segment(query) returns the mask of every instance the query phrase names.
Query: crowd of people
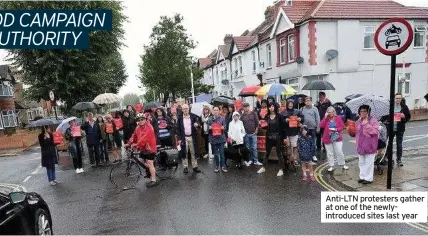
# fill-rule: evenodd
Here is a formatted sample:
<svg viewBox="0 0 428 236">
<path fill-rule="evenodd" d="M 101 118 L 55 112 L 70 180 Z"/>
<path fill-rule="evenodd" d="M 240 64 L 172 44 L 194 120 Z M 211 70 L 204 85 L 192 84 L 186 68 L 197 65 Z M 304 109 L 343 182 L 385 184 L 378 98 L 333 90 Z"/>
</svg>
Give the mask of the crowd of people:
<svg viewBox="0 0 428 236">
<path fill-rule="evenodd" d="M 302 181 L 315 181 L 312 165 L 318 161 L 316 153 L 324 151 L 327 157 L 330 172 L 334 171 L 337 162 L 340 167 L 347 171 L 343 149 L 343 132 L 346 127 L 344 120 L 337 113 L 331 102 L 326 98 L 325 93 L 320 92 L 318 101 L 314 103 L 311 97 L 301 98 L 296 102 L 287 99 L 278 104 L 273 96 L 262 100 L 252 110 L 249 103 L 244 103 L 238 110 L 234 105 L 204 106 L 201 116 L 193 114 L 188 104 L 174 102 L 169 108 L 160 107 L 138 114 L 130 104 L 123 112 L 115 112 L 114 117 L 110 114 L 96 117 L 90 112 L 85 123 L 78 125 L 75 120 L 71 120 L 64 136 L 68 142 L 68 150 L 73 159 L 73 163 L 76 173 L 83 173 L 82 156 L 84 152 L 82 141 L 82 130 L 85 134 L 90 163 L 93 168 L 122 160 L 122 146 L 139 148 L 142 152 L 141 160 L 147 170 L 146 177 L 151 179 L 147 186 L 151 187 L 157 184 L 154 162 L 157 145 L 175 147 L 180 150 L 184 174 L 189 173 L 189 163 L 194 173 L 201 173 L 198 164 L 198 158 L 215 158 L 214 172 L 228 172 L 227 159 L 224 148 L 247 148 L 249 155 L 243 163 L 246 166 L 259 166 L 257 173 L 264 173 L 268 167 L 268 160 L 274 147 L 280 164 L 276 176 L 283 176 L 286 163 L 302 167 Z M 355 124 L 356 148 L 359 155 L 360 183 L 371 183 L 373 179 L 374 157 L 379 148 L 380 126 L 378 120 L 370 114 L 370 107 L 364 104 L 358 111 L 358 118 Z M 57 161 L 57 154 L 50 127 L 44 127 L 39 137 L 40 145 L 42 149 L 42 165 L 46 167 L 49 182 L 53 185 L 57 184 L 55 173 L 55 165 Z M 397 163 L 402 167 L 402 139 L 406 124 L 410 119 L 410 113 L 406 105 L 402 103 L 402 95 L 396 94 L 396 111 L 399 116 L 394 122 L 394 134 L 397 138 Z M 260 136 L 265 137 L 265 151 L 262 164 L 259 160 L 257 141 Z M 285 161 L 284 148 L 288 154 Z"/>
</svg>

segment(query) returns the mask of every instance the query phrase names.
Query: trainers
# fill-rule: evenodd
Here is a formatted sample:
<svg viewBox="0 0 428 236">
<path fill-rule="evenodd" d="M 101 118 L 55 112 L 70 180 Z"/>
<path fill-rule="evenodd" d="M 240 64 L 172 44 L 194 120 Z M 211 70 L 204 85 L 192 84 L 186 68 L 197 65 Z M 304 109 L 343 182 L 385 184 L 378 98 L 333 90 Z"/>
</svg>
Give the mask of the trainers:
<svg viewBox="0 0 428 236">
<path fill-rule="evenodd" d="M 183 171 L 183 173 L 187 174 L 188 172 L 188 168 L 186 166 Z"/>
<path fill-rule="evenodd" d="M 318 160 L 316 156 L 313 156 L 312 161 L 314 162 L 318 162 Z"/>
<path fill-rule="evenodd" d="M 60 181 L 54 180 L 52 181 L 57 184 L 62 183 Z"/>
<path fill-rule="evenodd" d="M 217 173 L 219 172 L 219 168 L 215 168 L 214 172 Z"/>
<path fill-rule="evenodd" d="M 201 173 L 202 172 L 198 167 L 194 167 L 196 168 L 193 168 L 193 172 L 197 173 Z"/>
<path fill-rule="evenodd" d="M 244 165 L 248 167 L 250 166 L 249 162 L 244 161 Z"/>
<path fill-rule="evenodd" d="M 302 178 L 303 181 L 307 181 L 307 176 L 305 174 Z"/>
<path fill-rule="evenodd" d="M 335 168 L 331 167 L 328 169 L 328 172 L 332 172 L 334 169 Z"/>
<path fill-rule="evenodd" d="M 258 170 L 257 174 L 258 172 L 260 174 L 265 172 L 267 170 L 263 167 L 262 167 Z"/>
<path fill-rule="evenodd" d="M 157 181 L 152 181 L 154 180 L 151 181 L 145 185 L 147 186 L 145 187 L 149 188 L 153 187 L 157 185 Z"/>
<path fill-rule="evenodd" d="M 350 168 L 348 166 L 344 165 L 343 168 L 344 170 L 348 170 Z"/>
<path fill-rule="evenodd" d="M 283 174 L 284 174 L 282 169 L 280 169 L 277 174 L 278 177 L 283 176 Z"/>
<path fill-rule="evenodd" d="M 260 166 L 264 165 L 258 161 L 253 164 L 255 165 Z"/>
<path fill-rule="evenodd" d="M 50 185 L 53 186 L 57 185 L 56 184 L 54 181 L 50 181 Z"/>
<path fill-rule="evenodd" d="M 249 161 L 248 163 L 247 161 L 248 166 L 249 166 L 253 164 L 253 161 Z"/>
<path fill-rule="evenodd" d="M 223 173 L 227 173 L 228 172 L 226 168 L 224 167 L 223 166 L 222 171 Z"/>
<path fill-rule="evenodd" d="M 316 179 L 314 175 L 311 175 L 310 178 L 311 181 L 314 182 L 316 181 Z"/>
<path fill-rule="evenodd" d="M 84 171 L 84 169 L 82 168 L 80 168 L 79 173 L 83 173 Z"/>
<path fill-rule="evenodd" d="M 202 157 L 205 159 L 207 159 L 209 155 L 207 154 Z"/>
<path fill-rule="evenodd" d="M 80 173 L 80 169 L 76 169 L 75 171 L 76 173 Z"/>
</svg>

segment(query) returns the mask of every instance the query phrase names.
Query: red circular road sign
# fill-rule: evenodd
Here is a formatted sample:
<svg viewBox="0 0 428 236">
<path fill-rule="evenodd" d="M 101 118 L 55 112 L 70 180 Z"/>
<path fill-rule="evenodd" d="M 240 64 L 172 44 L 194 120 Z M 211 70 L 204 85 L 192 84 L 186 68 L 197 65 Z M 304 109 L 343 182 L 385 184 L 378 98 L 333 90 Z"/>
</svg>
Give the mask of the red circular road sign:
<svg viewBox="0 0 428 236">
<path fill-rule="evenodd" d="M 403 52 L 410 46 L 413 41 L 413 31 L 412 27 L 405 19 L 399 18 L 395 18 L 386 21 L 379 26 L 375 33 L 374 39 L 377 49 L 383 54 L 391 56 L 392 55 L 397 55 Z"/>
</svg>

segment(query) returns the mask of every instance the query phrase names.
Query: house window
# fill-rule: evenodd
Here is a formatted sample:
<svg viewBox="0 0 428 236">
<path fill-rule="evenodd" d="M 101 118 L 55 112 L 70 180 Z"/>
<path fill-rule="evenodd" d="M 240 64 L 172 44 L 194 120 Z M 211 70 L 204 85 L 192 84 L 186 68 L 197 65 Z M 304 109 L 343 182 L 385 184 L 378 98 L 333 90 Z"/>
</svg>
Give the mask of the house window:
<svg viewBox="0 0 428 236">
<path fill-rule="evenodd" d="M 216 72 L 215 76 L 216 84 L 220 83 L 219 82 L 219 71 L 217 70 L 219 70 L 217 66 L 216 68 Z"/>
<path fill-rule="evenodd" d="M 286 79 L 286 81 L 285 81 L 287 85 L 288 85 L 297 91 L 299 91 L 299 78 L 289 78 L 291 79 Z"/>
<path fill-rule="evenodd" d="M 266 48 L 267 54 L 267 64 L 268 68 L 271 68 L 272 66 L 272 55 L 271 44 L 267 44 Z"/>
<path fill-rule="evenodd" d="M 3 126 L 6 128 L 9 127 L 16 127 L 16 124 L 15 115 L 12 110 L 3 110 L 2 113 Z"/>
<path fill-rule="evenodd" d="M 0 96 L 7 96 L 9 97 L 14 95 L 13 87 L 8 85 L 1 84 L 0 87 Z"/>
<path fill-rule="evenodd" d="M 415 27 L 414 38 L 414 47 L 424 47 L 424 41 L 426 28 L 423 26 L 417 26 Z"/>
<path fill-rule="evenodd" d="M 399 73 L 398 76 L 398 93 L 400 93 L 404 95 L 406 95 L 410 94 L 410 87 L 411 77 L 411 73 L 407 73 L 405 74 L 405 78 L 403 78 L 403 74 L 401 73 Z"/>
<path fill-rule="evenodd" d="M 281 39 L 280 42 L 280 64 L 284 64 L 286 60 L 286 56 L 285 52 L 286 46 L 286 41 L 285 39 Z"/>
<path fill-rule="evenodd" d="M 289 35 L 288 38 L 288 56 L 289 62 L 294 61 L 295 57 L 294 42 L 294 35 Z"/>
<path fill-rule="evenodd" d="M 234 72 L 234 76 L 237 77 L 238 75 L 238 65 L 237 58 L 234 58 L 234 69 L 233 67 Z"/>
<path fill-rule="evenodd" d="M 242 59 L 240 55 L 238 58 L 239 69 L 239 73 L 242 74 L 243 74 L 242 61 Z"/>
<path fill-rule="evenodd" d="M 224 67 L 225 75 L 225 79 L 228 79 L 228 75 L 227 66 L 225 62 Z"/>
<path fill-rule="evenodd" d="M 253 72 L 257 71 L 256 70 L 256 56 L 255 51 L 252 51 L 252 55 L 253 67 Z"/>
<path fill-rule="evenodd" d="M 374 47 L 374 40 L 375 26 L 365 26 L 364 29 L 364 48 L 367 49 L 373 49 Z"/>
</svg>

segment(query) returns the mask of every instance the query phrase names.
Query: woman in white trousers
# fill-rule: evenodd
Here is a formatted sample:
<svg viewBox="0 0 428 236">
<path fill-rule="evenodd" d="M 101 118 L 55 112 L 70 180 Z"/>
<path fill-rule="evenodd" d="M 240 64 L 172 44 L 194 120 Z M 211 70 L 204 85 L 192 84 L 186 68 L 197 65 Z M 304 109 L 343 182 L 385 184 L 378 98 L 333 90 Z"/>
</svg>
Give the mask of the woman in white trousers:
<svg viewBox="0 0 428 236">
<path fill-rule="evenodd" d="M 379 127 L 379 123 L 375 118 L 370 116 L 370 106 L 366 105 L 361 105 L 358 112 L 360 118 L 356 123 L 356 140 L 357 152 L 359 156 L 359 167 L 360 171 L 359 178 L 360 178 L 358 182 L 364 184 L 369 184 L 373 182 L 374 170 L 374 163 L 378 145 Z"/>
<path fill-rule="evenodd" d="M 320 128 L 325 130 L 322 136 L 322 141 L 325 145 L 329 166 L 328 172 L 332 172 L 334 169 L 336 159 L 338 163 L 344 170 L 350 169 L 345 165 L 344 153 L 342 148 L 343 144 L 343 139 L 342 132 L 345 126 L 341 117 L 337 115 L 335 110 L 333 107 L 329 107 L 324 118 L 320 123 Z"/>
</svg>

